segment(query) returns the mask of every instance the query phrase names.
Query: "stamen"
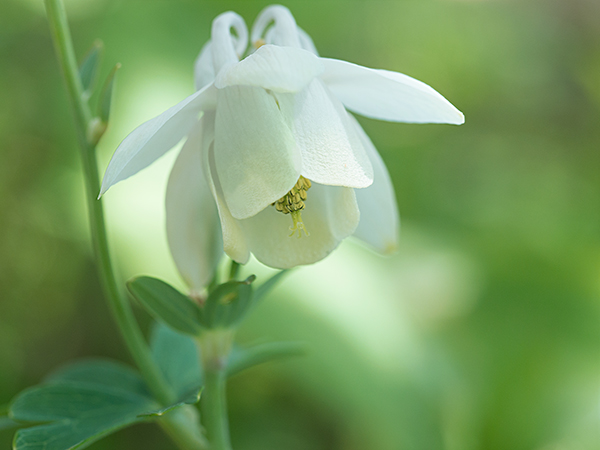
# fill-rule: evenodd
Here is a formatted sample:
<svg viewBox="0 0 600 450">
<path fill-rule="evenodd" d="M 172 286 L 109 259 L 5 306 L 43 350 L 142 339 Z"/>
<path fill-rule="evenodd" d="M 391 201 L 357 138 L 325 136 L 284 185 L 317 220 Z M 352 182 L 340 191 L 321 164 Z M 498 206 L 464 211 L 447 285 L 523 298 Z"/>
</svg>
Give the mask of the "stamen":
<svg viewBox="0 0 600 450">
<path fill-rule="evenodd" d="M 265 40 L 261 38 L 261 39 L 256 40 L 253 44 L 253 46 L 257 49 L 258 49 L 264 45 L 266 44 Z"/>
<path fill-rule="evenodd" d="M 290 237 L 294 235 L 297 230 L 298 234 L 298 238 L 300 238 L 303 230 L 307 237 L 311 235 L 306 228 L 302 221 L 301 214 L 301 210 L 291 212 L 291 216 L 293 221 L 293 226 L 290 226 L 289 229 L 291 232 Z"/>
<path fill-rule="evenodd" d="M 300 238 L 303 230 L 308 237 L 310 235 L 302 221 L 301 215 L 300 211 L 306 207 L 304 202 L 307 198 L 307 191 L 311 186 L 311 181 L 301 176 L 300 176 L 297 182 L 287 194 L 272 204 L 276 209 L 276 210 L 285 214 L 291 214 L 293 225 L 289 228 L 292 232 L 290 236 L 294 235 L 297 230 L 298 234 Z"/>
</svg>

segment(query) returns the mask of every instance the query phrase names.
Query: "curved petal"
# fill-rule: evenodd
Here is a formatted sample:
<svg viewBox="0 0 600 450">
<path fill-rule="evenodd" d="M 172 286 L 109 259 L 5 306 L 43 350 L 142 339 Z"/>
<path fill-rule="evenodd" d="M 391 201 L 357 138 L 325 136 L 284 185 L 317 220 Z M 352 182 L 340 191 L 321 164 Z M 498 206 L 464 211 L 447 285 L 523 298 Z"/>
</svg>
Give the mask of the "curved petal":
<svg viewBox="0 0 600 450">
<path fill-rule="evenodd" d="M 235 219 L 244 219 L 255 215 L 271 203 L 284 195 L 294 186 L 300 175 L 300 160 L 291 131 L 285 122 L 274 97 L 261 88 L 241 86 L 233 86 L 219 90 L 215 129 L 215 159 L 217 172 L 229 210 Z"/>
<path fill-rule="evenodd" d="M 223 68 L 216 77 L 215 86 L 219 89 L 236 85 L 261 87 L 276 92 L 297 92 L 307 85 L 310 81 L 323 72 L 324 68 L 318 57 L 308 51 L 299 48 L 283 47 L 272 45 L 263 45 L 255 52 L 236 64 Z"/>
<path fill-rule="evenodd" d="M 321 80 L 317 79 L 312 81 L 308 87 L 297 94 L 278 94 L 277 96 L 282 113 L 291 124 L 297 146 L 302 156 L 302 175 L 315 182 L 328 185 L 362 188 L 369 186 L 373 181 L 373 168 L 355 128 L 342 104 L 332 96 Z"/>
<path fill-rule="evenodd" d="M 386 254 L 392 253 L 397 250 L 399 231 L 399 217 L 397 203 L 392 182 L 384 162 L 369 138 L 355 118 L 351 117 L 357 133 L 363 142 L 374 168 L 374 182 L 370 187 L 363 189 L 357 189 L 355 193 L 361 216 L 360 222 L 354 234 L 358 238 L 370 245 L 380 252 Z"/>
<path fill-rule="evenodd" d="M 300 47 L 318 56 L 320 56 L 316 48 L 312 39 L 309 34 L 299 27 L 296 27 Z M 266 44 L 272 44 L 276 45 L 285 46 L 286 45 L 278 32 L 277 27 L 272 27 L 267 30 L 264 41 L 265 40 Z M 252 38 L 253 42 L 257 42 L 255 38 Z"/>
<path fill-rule="evenodd" d="M 298 27 L 297 28 L 301 47 L 306 50 L 318 56 L 319 56 L 318 50 L 316 48 L 312 39 L 309 34 L 305 32 L 302 28 Z"/>
<path fill-rule="evenodd" d="M 178 157 L 170 173 L 165 200 L 167 237 L 171 254 L 182 277 L 193 292 L 201 292 L 211 279 L 223 253 L 223 245 L 219 217 L 213 196 L 204 174 L 203 163 L 203 130 L 205 121 L 201 119 L 191 132 Z"/>
<path fill-rule="evenodd" d="M 360 216 L 353 189 L 349 188 L 318 185 L 314 183 L 308 193 L 306 207 L 302 212 L 303 222 L 310 235 L 300 237 L 290 235 L 291 217 L 278 212 L 274 207 L 269 207 L 253 217 L 240 222 L 251 251 L 260 262 L 271 267 L 283 269 L 316 262 L 324 258 L 336 248 L 342 240 L 352 234 L 358 224 Z"/>
<path fill-rule="evenodd" d="M 195 86 L 198 91 L 205 86 L 213 82 L 215 78 L 215 72 L 212 53 L 212 44 L 210 40 L 203 47 L 194 64 L 194 76 Z"/>
<path fill-rule="evenodd" d="M 269 36 L 274 37 L 276 45 L 300 48 L 300 43 L 295 20 L 289 9 L 283 5 L 269 5 L 259 13 L 252 27 L 251 34 L 251 42 L 256 43 L 265 34 L 265 30 L 268 28 L 265 38 L 267 43 L 271 43 L 268 39 Z"/>
<path fill-rule="evenodd" d="M 215 116 L 215 112 L 207 112 L 203 117 L 207 131 L 204 138 L 203 148 L 205 151 L 203 155 L 205 175 L 216 203 L 220 219 L 224 250 L 230 258 L 241 264 L 247 263 L 250 255 L 244 236 L 238 221 L 234 219 L 229 210 L 225 201 L 219 179 L 217 175 L 214 154 L 214 136 Z"/>
<path fill-rule="evenodd" d="M 321 78 L 348 109 L 364 116 L 382 120 L 413 123 L 439 123 L 460 124 L 464 123 L 464 115 L 440 94 L 429 86 L 411 77 L 395 72 L 371 69 L 340 60 L 320 58 L 325 66 L 325 71 Z"/>
<path fill-rule="evenodd" d="M 215 107 L 216 99 L 216 90 L 212 84 L 193 94 L 161 114 L 139 126 L 123 140 L 113 155 L 103 179 L 100 195 L 104 194 L 113 185 L 133 175 L 149 165 L 177 144 L 192 128 L 197 121 L 199 113 L 203 110 Z"/>
</svg>

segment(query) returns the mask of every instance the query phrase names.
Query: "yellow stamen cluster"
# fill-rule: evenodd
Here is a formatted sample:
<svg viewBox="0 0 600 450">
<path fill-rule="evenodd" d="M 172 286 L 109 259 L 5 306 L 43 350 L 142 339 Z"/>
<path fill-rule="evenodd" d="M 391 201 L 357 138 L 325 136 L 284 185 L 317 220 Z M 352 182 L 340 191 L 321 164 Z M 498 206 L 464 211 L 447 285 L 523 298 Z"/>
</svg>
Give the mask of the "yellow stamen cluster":
<svg viewBox="0 0 600 450">
<path fill-rule="evenodd" d="M 291 233 L 290 236 L 294 235 L 297 230 L 299 238 L 300 237 L 303 230 L 308 237 L 309 234 L 302 221 L 300 211 L 306 207 L 304 202 L 307 198 L 307 191 L 311 186 L 311 181 L 301 176 L 300 177 L 294 187 L 284 196 L 272 204 L 276 209 L 276 210 L 285 214 L 291 214 L 293 225 L 290 229 Z"/>
</svg>

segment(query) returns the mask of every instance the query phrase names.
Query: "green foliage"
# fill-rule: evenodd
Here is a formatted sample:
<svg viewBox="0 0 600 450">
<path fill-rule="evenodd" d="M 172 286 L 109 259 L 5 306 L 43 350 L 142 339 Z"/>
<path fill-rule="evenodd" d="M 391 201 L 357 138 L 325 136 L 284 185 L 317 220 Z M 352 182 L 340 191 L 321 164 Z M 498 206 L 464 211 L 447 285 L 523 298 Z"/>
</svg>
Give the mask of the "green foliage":
<svg viewBox="0 0 600 450">
<path fill-rule="evenodd" d="M 255 291 L 255 301 L 259 301 L 263 299 L 267 295 L 268 295 L 275 286 L 282 280 L 284 276 L 288 275 L 292 271 L 288 270 L 281 270 L 259 286 Z"/>
<path fill-rule="evenodd" d="M 173 388 L 179 398 L 184 398 L 194 392 L 198 392 L 202 383 L 202 377 L 198 351 L 194 339 L 187 335 L 176 331 L 164 324 L 159 322 L 154 328 L 151 338 L 151 349 L 158 366 L 160 367 L 167 381 Z"/>
<path fill-rule="evenodd" d="M 50 378 L 49 382 L 31 388 L 18 395 L 10 407 L 10 417 L 19 422 L 42 422 L 42 424 L 19 430 L 15 436 L 14 443 L 15 450 L 25 449 L 32 450 L 61 450 L 83 448 L 103 437 L 122 428 L 146 419 L 140 415 L 159 408 L 158 404 L 148 396 L 139 377 L 130 369 L 119 364 L 105 361 L 94 361 L 87 363 L 78 363 L 63 370 Z M 93 375 L 97 369 L 99 375 Z"/>
<path fill-rule="evenodd" d="M 79 73 L 85 97 L 89 97 L 93 90 L 98 77 L 98 73 L 103 52 L 104 49 L 103 44 L 100 40 L 96 40 L 93 45 L 84 58 L 79 69 Z"/>
<path fill-rule="evenodd" d="M 13 428 L 18 426 L 18 424 L 6 416 L 0 416 L 0 430 Z"/>
<path fill-rule="evenodd" d="M 230 327 L 234 327 L 239 324 L 246 314 L 251 306 L 255 298 L 252 294 L 252 282 L 257 278 L 253 275 L 242 281 L 230 281 L 216 287 L 209 295 L 201 312 L 200 321 L 204 327 L 209 328 Z"/>
<path fill-rule="evenodd" d="M 98 115 L 101 119 L 102 123 L 107 124 L 109 120 L 111 108 L 113 92 L 115 83 L 116 75 L 117 71 L 122 66 L 118 62 L 113 68 L 109 74 L 106 80 L 98 101 Z"/>
<path fill-rule="evenodd" d="M 203 327 L 200 324 L 200 308 L 188 297 L 182 294 L 174 288 L 166 283 L 155 278 L 147 277 L 139 277 L 128 281 L 127 286 L 131 294 L 158 320 L 163 322 L 176 330 L 189 335 L 199 335 Z"/>
<path fill-rule="evenodd" d="M 199 399 L 199 391 L 167 407 L 161 407 L 150 395 L 143 381 L 136 371 L 124 365 L 108 360 L 97 359 L 78 362 L 63 368 L 48 377 L 45 383 L 31 388 L 19 394 L 10 406 L 10 418 L 20 422 L 42 423 L 18 431 L 14 440 L 14 449 L 66 450 L 86 447 L 101 438 L 120 429 L 138 422 L 160 417 L 168 412 L 187 404 L 196 403 Z M 164 364 L 166 360 L 158 360 Z"/>
<path fill-rule="evenodd" d="M 166 407 L 160 408 L 156 410 L 140 414 L 139 417 L 146 417 L 150 418 L 163 416 L 167 413 L 176 409 L 182 406 L 197 404 L 200 400 L 201 394 L 201 390 L 198 391 L 185 400 Z"/>
<path fill-rule="evenodd" d="M 275 342 L 261 344 L 246 348 L 236 346 L 232 351 L 229 358 L 227 369 L 227 375 L 232 376 L 257 365 L 275 360 L 298 356 L 302 356 L 306 354 L 306 345 L 302 343 L 292 342 Z"/>
<path fill-rule="evenodd" d="M 256 278 L 253 274 L 243 281 L 229 281 L 218 286 L 211 292 L 201 306 L 165 282 L 155 278 L 143 276 L 132 279 L 127 284 L 130 293 L 158 320 L 166 324 L 175 330 L 193 336 L 199 336 L 203 330 L 219 328 L 233 328 L 239 325 L 242 320 L 258 300 L 268 293 L 285 272 L 280 272 L 266 282 L 253 294 L 252 285 Z"/>
</svg>

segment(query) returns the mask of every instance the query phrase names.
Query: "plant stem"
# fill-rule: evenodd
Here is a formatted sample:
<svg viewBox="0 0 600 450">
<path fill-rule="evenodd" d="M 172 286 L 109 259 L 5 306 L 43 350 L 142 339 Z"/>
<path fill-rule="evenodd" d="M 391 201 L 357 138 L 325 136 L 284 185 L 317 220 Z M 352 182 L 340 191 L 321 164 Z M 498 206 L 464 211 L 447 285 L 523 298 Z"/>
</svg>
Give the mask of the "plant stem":
<svg viewBox="0 0 600 450">
<path fill-rule="evenodd" d="M 85 177 L 88 213 L 95 256 L 97 261 L 100 280 L 114 318 L 117 323 L 125 343 L 149 388 L 158 401 L 166 406 L 173 403 L 177 400 L 174 392 L 155 362 L 127 299 L 118 287 L 109 252 L 102 201 L 96 199 L 100 188 L 95 146 L 88 139 L 88 129 L 92 121 L 92 115 L 88 104 L 83 95 L 83 91 L 67 20 L 65 8 L 62 0 L 45 0 L 46 8 L 58 61 L 61 67 L 66 84 L 69 100 L 73 111 Z M 205 447 L 200 443 L 196 442 L 181 448 L 198 450 Z M 179 427 L 176 422 L 171 423 L 168 415 L 163 418 L 171 429 Z M 181 434 L 188 431 L 182 429 Z"/>
<path fill-rule="evenodd" d="M 199 347 L 204 377 L 204 387 L 200 404 L 203 424 L 206 430 L 211 450 L 231 450 L 226 399 L 226 375 L 227 363 L 234 337 L 234 330 L 225 328 L 207 331 L 202 334 L 197 341 Z"/>
<path fill-rule="evenodd" d="M 207 368 L 204 374 L 204 389 L 201 402 L 203 423 L 206 429 L 208 439 L 211 444 L 211 450 L 231 450 L 227 412 L 225 387 L 226 389 L 226 382 L 225 371 L 222 369 L 211 370 Z"/>
</svg>

